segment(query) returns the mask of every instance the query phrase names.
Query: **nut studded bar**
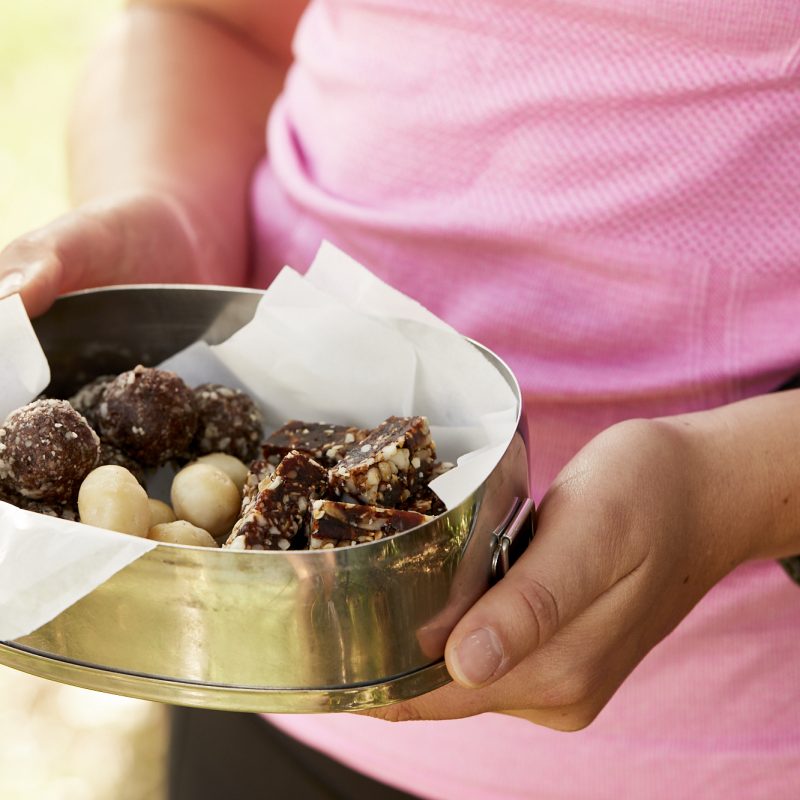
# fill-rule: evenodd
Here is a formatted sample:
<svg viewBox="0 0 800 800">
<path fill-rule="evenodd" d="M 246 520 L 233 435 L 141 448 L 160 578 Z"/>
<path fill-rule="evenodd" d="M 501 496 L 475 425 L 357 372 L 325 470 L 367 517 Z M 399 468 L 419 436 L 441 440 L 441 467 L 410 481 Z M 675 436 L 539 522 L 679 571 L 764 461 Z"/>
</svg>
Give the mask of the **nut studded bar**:
<svg viewBox="0 0 800 800">
<path fill-rule="evenodd" d="M 316 500 L 312 505 L 312 520 L 309 541 L 309 549 L 326 549 L 352 546 L 358 544 L 375 541 L 415 527 L 429 521 L 431 517 L 419 513 L 325 500 Z"/>
<path fill-rule="evenodd" d="M 430 515 L 438 515 L 444 513 L 447 509 L 443 502 L 428 484 L 433 480 L 453 468 L 455 464 L 448 462 L 435 462 L 431 467 L 430 473 L 426 476 L 428 481 L 417 484 L 412 490 L 411 496 L 401 505 L 402 509 Z"/>
<path fill-rule="evenodd" d="M 413 494 L 402 505 L 402 509 L 405 510 L 435 516 L 443 513 L 447 510 L 445 505 L 435 492 L 428 485 L 422 485 L 415 489 Z"/>
<path fill-rule="evenodd" d="M 367 431 L 354 427 L 321 423 L 312 423 L 295 420 L 291 420 L 273 433 L 262 445 L 263 458 L 276 465 L 291 449 L 305 453 L 324 465 L 332 466 L 337 463 L 347 449 L 367 435 Z"/>
<path fill-rule="evenodd" d="M 263 459 L 257 459 L 250 464 L 243 488 L 243 493 L 241 509 L 243 514 L 254 501 L 258 493 L 259 485 L 263 480 L 273 474 L 276 469 L 275 465 Z"/>
<path fill-rule="evenodd" d="M 291 451 L 280 463 L 273 474 L 260 483 L 256 497 L 235 525 L 225 546 L 231 549 L 260 550 L 285 550 L 289 548 L 294 538 L 307 532 L 311 502 L 321 497 L 327 488 L 327 474 L 323 467 L 303 453 Z"/>
<path fill-rule="evenodd" d="M 384 421 L 363 440 L 348 450 L 343 459 L 329 470 L 330 485 L 337 497 L 350 497 L 368 505 L 392 508 L 408 500 L 418 484 L 425 483 L 435 458 L 435 446 L 431 438 L 427 419 L 423 417 L 393 417 Z"/>
</svg>

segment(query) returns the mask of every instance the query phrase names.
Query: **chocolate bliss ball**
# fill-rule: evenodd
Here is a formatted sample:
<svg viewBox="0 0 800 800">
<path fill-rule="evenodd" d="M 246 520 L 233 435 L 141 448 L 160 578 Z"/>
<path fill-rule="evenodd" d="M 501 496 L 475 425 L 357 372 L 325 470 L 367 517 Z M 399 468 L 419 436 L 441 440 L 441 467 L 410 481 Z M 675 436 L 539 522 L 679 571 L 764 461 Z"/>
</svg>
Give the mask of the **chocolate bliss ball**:
<svg viewBox="0 0 800 800">
<path fill-rule="evenodd" d="M 198 410 L 199 422 L 193 448 L 198 455 L 219 452 L 223 452 L 234 456 L 245 462 L 249 462 L 258 454 L 259 446 L 263 433 L 263 421 L 261 413 L 251 398 L 242 391 L 218 384 L 206 383 L 194 389 L 195 404 Z"/>
<path fill-rule="evenodd" d="M 74 499 L 81 481 L 97 464 L 100 446 L 99 439 L 88 423 L 67 401 L 46 399 L 36 401 L 12 412 L 0 428 L 0 476 L 13 490 L 30 499 L 67 503 Z"/>
<path fill-rule="evenodd" d="M 97 411 L 97 420 L 101 436 L 144 466 L 156 466 L 174 457 L 185 455 L 194 436 L 197 426 L 197 415 L 191 389 L 173 372 L 140 366 L 121 374 L 106 386 Z"/>
<path fill-rule="evenodd" d="M 115 375 L 102 375 L 85 385 L 69 399 L 70 404 L 81 414 L 82 414 L 93 428 L 97 428 L 96 416 L 101 401 L 106 388 L 114 379 Z"/>
</svg>

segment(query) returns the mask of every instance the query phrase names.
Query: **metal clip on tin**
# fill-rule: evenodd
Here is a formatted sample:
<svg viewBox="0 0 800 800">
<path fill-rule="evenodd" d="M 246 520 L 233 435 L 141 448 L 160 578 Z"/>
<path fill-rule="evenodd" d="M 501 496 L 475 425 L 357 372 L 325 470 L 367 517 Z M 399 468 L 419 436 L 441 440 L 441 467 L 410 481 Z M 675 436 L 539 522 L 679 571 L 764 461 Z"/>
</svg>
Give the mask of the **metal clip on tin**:
<svg viewBox="0 0 800 800">
<path fill-rule="evenodd" d="M 515 498 L 515 502 L 504 521 L 493 536 L 494 549 L 491 564 L 491 579 L 494 584 L 504 577 L 513 564 L 525 550 L 533 538 L 534 528 L 534 502 L 529 498 Z"/>
</svg>

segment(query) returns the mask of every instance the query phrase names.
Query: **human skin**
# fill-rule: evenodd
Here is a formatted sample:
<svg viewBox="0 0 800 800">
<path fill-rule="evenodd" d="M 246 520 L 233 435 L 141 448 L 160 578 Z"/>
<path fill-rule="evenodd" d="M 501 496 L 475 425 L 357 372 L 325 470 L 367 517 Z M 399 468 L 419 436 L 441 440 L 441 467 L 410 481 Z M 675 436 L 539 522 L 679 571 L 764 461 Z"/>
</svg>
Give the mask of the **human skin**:
<svg viewBox="0 0 800 800">
<path fill-rule="evenodd" d="M 490 711 L 508 712 L 556 729 L 575 730 L 590 723 L 646 653 L 668 634 L 714 584 L 743 562 L 800 553 L 800 393 L 788 392 L 748 400 L 710 411 L 657 420 L 634 420 L 615 425 L 591 441 L 562 471 L 540 505 L 536 539 L 507 576 L 471 608 L 449 636 L 445 660 L 456 682 L 415 700 L 368 713 L 389 719 L 454 718 Z M 11 276 L 5 291 L 19 288 L 30 314 L 42 313 L 61 291 L 132 280 L 245 282 L 248 262 L 247 186 L 254 163 L 263 155 L 265 114 L 279 91 L 290 57 L 288 42 L 304 2 L 266 4 L 255 0 L 188 2 L 141 3 L 127 11 L 98 54 L 77 102 L 71 137 L 71 167 L 75 210 L 41 229 L 21 237 L 0 253 L 0 278 Z"/>
<path fill-rule="evenodd" d="M 500 710 L 558 730 L 578 730 L 590 724 L 642 658 L 678 624 L 710 588 L 733 569 L 749 560 L 784 557 L 800 552 L 800 461 L 795 455 L 800 444 L 800 390 L 750 399 L 708 411 L 654 420 L 630 420 L 611 427 L 589 442 L 557 477 L 540 505 L 535 540 L 506 576 L 469 610 L 448 637 L 445 658 L 454 683 L 414 700 L 366 713 L 391 720 L 447 719 Z"/>
</svg>

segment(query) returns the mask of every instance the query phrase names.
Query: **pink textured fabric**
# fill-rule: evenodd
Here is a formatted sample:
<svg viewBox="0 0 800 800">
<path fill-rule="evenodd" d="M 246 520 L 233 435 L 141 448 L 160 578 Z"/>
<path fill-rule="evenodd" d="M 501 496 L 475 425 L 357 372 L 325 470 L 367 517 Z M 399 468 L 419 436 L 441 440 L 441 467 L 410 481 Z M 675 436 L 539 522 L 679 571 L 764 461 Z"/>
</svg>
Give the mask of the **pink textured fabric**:
<svg viewBox="0 0 800 800">
<path fill-rule="evenodd" d="M 794 0 L 561 0 L 316 0 L 305 15 L 296 38 L 296 62 L 268 126 L 269 161 L 260 166 L 252 185 L 257 257 L 252 283 L 264 286 L 283 263 L 305 266 L 325 236 L 458 328 L 504 356 L 523 386 L 531 430 L 532 492 L 539 499 L 558 470 L 590 437 L 617 420 L 711 407 L 772 389 L 800 367 L 800 5 Z M 426 798 L 790 798 L 800 791 L 800 592 L 771 562 L 742 567 L 712 591 L 670 637 L 646 658 L 591 727 L 577 734 L 559 734 L 499 714 L 452 722 L 396 724 L 346 715 L 272 718 L 277 725 L 357 769 Z"/>
</svg>

